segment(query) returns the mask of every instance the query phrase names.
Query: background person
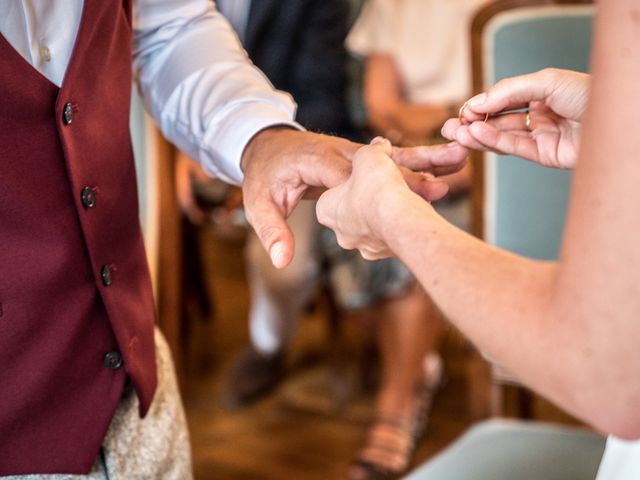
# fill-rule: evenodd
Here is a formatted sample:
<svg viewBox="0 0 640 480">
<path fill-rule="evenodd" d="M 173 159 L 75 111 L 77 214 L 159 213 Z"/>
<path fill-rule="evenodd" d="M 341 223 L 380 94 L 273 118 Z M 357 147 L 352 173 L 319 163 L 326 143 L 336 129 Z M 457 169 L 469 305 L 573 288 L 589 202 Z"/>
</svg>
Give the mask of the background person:
<svg viewBox="0 0 640 480">
<path fill-rule="evenodd" d="M 381 351 L 383 380 L 377 399 L 375 419 L 369 433 L 366 447 L 357 462 L 356 478 L 374 475 L 392 478 L 406 470 L 423 429 L 433 392 L 439 385 L 443 371 L 439 357 L 425 354 L 433 349 L 433 336 L 416 336 L 411 326 L 422 327 L 422 318 L 436 316 L 408 271 L 395 260 L 384 260 L 370 268 L 352 253 L 338 252 L 332 235 L 324 234 L 314 215 L 315 203 L 302 201 L 287 219 L 296 239 L 297 252 L 288 268 L 281 270 L 274 268 L 255 234 L 249 237 L 246 252 L 251 298 L 249 322 L 251 344 L 235 359 L 224 393 L 227 406 L 242 407 L 256 401 L 276 387 L 284 379 L 286 352 L 304 308 L 316 290 L 322 274 L 321 263 L 326 259 L 336 267 L 331 279 L 341 307 L 348 309 L 374 308 L 377 322 L 376 335 Z M 218 2 L 218 8 L 230 19 L 251 59 L 278 89 L 290 92 L 299 104 L 295 119 L 311 130 L 345 133 L 348 125 L 345 99 L 347 56 L 344 42 L 348 31 L 349 5 L 345 0 L 320 1 L 264 0 L 260 2 Z M 180 169 L 179 182 L 183 207 L 189 217 L 198 221 L 205 217 L 193 199 L 190 176 L 203 177 L 197 170 Z M 347 286 L 337 269 L 347 269 L 352 282 Z"/>
<path fill-rule="evenodd" d="M 369 259 L 395 253 L 409 266 L 453 323 L 523 381 L 573 414 L 611 436 L 597 478 L 612 480 L 636 478 L 640 471 L 640 444 L 636 441 L 640 436 L 640 415 L 636 407 L 640 399 L 639 304 L 637 299 L 640 229 L 637 216 L 640 140 L 633 133 L 638 128 L 637 113 L 640 103 L 635 81 L 640 73 L 640 55 L 629 55 L 627 46 L 636 37 L 636 1 L 615 0 L 598 10 L 592 66 L 593 78 L 587 103 L 588 82 L 583 76 L 551 70 L 503 81 L 487 92 L 471 99 L 464 115 L 470 126 L 451 119 L 443 130 L 447 136 L 505 153 L 517 153 L 548 166 L 576 166 L 562 251 L 558 262 L 532 261 L 487 245 L 457 230 L 407 190 L 388 156 L 389 145 L 384 139 L 358 153 L 350 181 L 328 192 L 317 202 L 320 222 L 334 226 L 343 247 L 357 247 Z M 483 127 L 481 117 L 486 113 L 493 114 L 525 106 L 530 112 L 498 116 Z M 373 193 L 385 208 L 371 208 Z"/>
<path fill-rule="evenodd" d="M 417 145 L 443 142 L 439 132 L 442 125 L 471 93 L 470 51 L 468 39 L 472 15 L 486 0 L 367 0 L 347 39 L 347 46 L 351 52 L 364 60 L 364 101 L 366 122 L 374 135 L 384 135 L 397 145 Z M 407 468 L 417 439 L 424 431 L 423 419 L 417 421 L 408 401 L 426 383 L 436 385 L 442 369 L 437 349 L 443 326 L 440 313 L 399 260 L 389 258 L 390 266 L 386 267 L 405 282 L 404 291 L 388 305 L 376 324 L 378 342 L 388 361 L 383 371 L 381 394 L 378 399 L 378 420 L 370 430 L 366 444 L 351 468 L 352 478 L 379 478 L 385 471 L 390 478 Z M 470 205 L 466 192 L 470 183 L 469 165 L 456 174 L 444 177 L 450 186 L 449 197 L 436 204 L 439 212 L 462 228 L 469 229 Z M 431 404 L 434 391 L 422 388 L 424 400 Z M 431 372 L 424 371 L 424 362 L 431 365 Z"/>
</svg>

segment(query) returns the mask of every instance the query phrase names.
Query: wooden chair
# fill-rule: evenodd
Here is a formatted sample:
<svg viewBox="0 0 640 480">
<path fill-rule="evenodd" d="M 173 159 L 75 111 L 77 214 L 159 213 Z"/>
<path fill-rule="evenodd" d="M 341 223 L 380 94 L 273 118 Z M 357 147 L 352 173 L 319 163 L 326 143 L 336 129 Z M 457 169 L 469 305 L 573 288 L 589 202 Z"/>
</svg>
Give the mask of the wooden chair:
<svg viewBox="0 0 640 480">
<path fill-rule="evenodd" d="M 182 369 L 184 350 L 180 319 L 182 314 L 182 285 L 183 273 L 179 256 L 181 251 L 182 235 L 181 219 L 174 187 L 174 173 L 175 149 L 162 135 L 151 119 L 144 112 L 141 100 L 134 90 L 131 106 L 131 118 L 130 123 L 138 183 L 140 218 L 151 276 L 158 315 L 158 324 L 165 336 L 172 352 L 179 383 L 183 381 Z"/>
<path fill-rule="evenodd" d="M 471 36 L 473 83 L 474 93 L 479 93 L 504 78 L 553 67 L 584 71 L 588 69 L 594 7 L 585 1 L 501 0 L 490 4 L 478 11 L 472 23 Z M 492 244 L 531 258 L 548 260 L 557 258 L 565 220 L 571 175 L 568 171 L 552 170 L 515 157 L 489 153 L 473 152 L 472 159 L 475 175 L 473 193 L 473 228 L 475 234 Z M 506 385 L 519 385 L 517 379 L 498 364 L 490 361 L 492 370 L 491 407 L 493 415 L 503 415 L 503 390 Z M 520 416 L 531 417 L 531 398 L 527 390 L 519 389 Z"/>
</svg>

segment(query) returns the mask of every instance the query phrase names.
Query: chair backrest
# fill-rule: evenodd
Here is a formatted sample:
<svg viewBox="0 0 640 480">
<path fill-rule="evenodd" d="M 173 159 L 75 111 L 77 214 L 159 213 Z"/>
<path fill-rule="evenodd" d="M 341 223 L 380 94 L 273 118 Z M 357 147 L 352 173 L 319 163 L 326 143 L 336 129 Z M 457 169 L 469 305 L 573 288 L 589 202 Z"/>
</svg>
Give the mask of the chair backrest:
<svg viewBox="0 0 640 480">
<path fill-rule="evenodd" d="M 490 4 L 478 12 L 472 24 L 473 80 L 475 92 L 480 92 L 504 78 L 552 67 L 588 71 L 594 6 L 581 2 L 545 2 L 526 0 L 507 0 Z M 484 153 L 484 164 L 474 170 L 480 173 L 477 191 L 474 227 L 477 233 L 490 243 L 528 257 L 539 259 L 555 259 L 558 254 L 565 220 L 571 173 L 545 168 L 515 157 Z"/>
</svg>

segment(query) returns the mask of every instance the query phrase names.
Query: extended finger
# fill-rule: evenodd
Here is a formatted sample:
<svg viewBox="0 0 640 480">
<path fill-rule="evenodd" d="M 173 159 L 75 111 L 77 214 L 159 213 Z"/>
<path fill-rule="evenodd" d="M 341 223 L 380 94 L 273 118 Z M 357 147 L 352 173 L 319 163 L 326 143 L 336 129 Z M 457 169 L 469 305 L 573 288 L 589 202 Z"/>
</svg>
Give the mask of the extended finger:
<svg viewBox="0 0 640 480">
<path fill-rule="evenodd" d="M 422 146 L 407 148 L 400 148 L 394 147 L 391 153 L 393 160 L 399 165 L 415 171 L 424 171 L 432 173 L 436 175 L 444 175 L 458 171 L 465 165 L 468 151 L 465 147 L 456 143 L 450 143 L 441 145 L 427 146 Z"/>
<path fill-rule="evenodd" d="M 469 124 L 464 124 L 458 119 L 451 119 L 444 124 L 441 134 L 446 138 L 452 140 L 468 149 L 479 150 L 486 150 L 486 147 L 475 139 L 469 132 Z"/>
<path fill-rule="evenodd" d="M 524 135 L 501 131 L 490 125 L 480 122 L 476 122 L 469 126 L 468 132 L 475 140 L 483 145 L 484 149 L 488 149 L 498 153 L 518 156 L 530 160 L 537 160 L 538 156 L 537 143 L 528 135 Z"/>
<path fill-rule="evenodd" d="M 486 150 L 485 146 L 479 142 L 470 134 L 469 129 L 469 125 L 461 125 L 452 132 L 453 138 L 456 142 L 468 149 L 479 150 Z"/>
<path fill-rule="evenodd" d="M 467 102 L 467 107 L 463 113 L 464 117 L 496 113 L 503 111 L 524 108 L 532 101 L 541 101 L 548 97 L 556 80 L 553 71 L 549 69 L 501 80 L 485 92 L 475 96 Z"/>
</svg>

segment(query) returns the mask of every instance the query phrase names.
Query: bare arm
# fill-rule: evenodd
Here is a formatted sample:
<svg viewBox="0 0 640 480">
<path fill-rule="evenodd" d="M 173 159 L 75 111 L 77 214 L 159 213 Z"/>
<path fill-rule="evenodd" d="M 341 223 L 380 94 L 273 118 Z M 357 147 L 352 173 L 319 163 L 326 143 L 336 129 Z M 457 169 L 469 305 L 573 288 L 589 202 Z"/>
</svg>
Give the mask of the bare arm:
<svg viewBox="0 0 640 480">
<path fill-rule="evenodd" d="M 338 231 L 342 244 L 362 249 L 369 258 L 387 254 L 386 247 L 406 262 L 452 322 L 535 389 L 603 431 L 627 438 L 640 438 L 640 321 L 640 218 L 637 211 L 640 204 L 640 95 L 636 84 L 640 74 L 640 57 L 629 48 L 640 34 L 640 14 L 635 0 L 604 1 L 597 21 L 590 105 L 587 112 L 561 259 L 557 264 L 531 261 L 488 246 L 450 226 L 433 211 L 431 207 L 406 189 L 391 164 L 384 159 L 385 149 L 380 145 L 367 148 L 355 158 L 353 175 L 346 184 L 328 192 L 318 205 L 319 218 Z"/>
<path fill-rule="evenodd" d="M 406 101 L 402 79 L 395 62 L 392 57 L 386 54 L 373 54 L 367 57 L 364 82 L 364 99 L 367 110 L 367 116 L 370 127 L 378 134 L 394 137 L 391 141 L 407 145 L 415 145 L 423 143 L 425 139 L 439 129 L 449 115 L 448 104 L 413 104 Z"/>
<path fill-rule="evenodd" d="M 402 83 L 393 60 L 389 55 L 381 54 L 372 54 L 366 58 L 364 77 L 364 100 L 367 112 L 367 120 L 371 128 L 378 134 L 384 134 L 398 128 L 394 119 L 395 111 L 402 101 Z"/>
</svg>

